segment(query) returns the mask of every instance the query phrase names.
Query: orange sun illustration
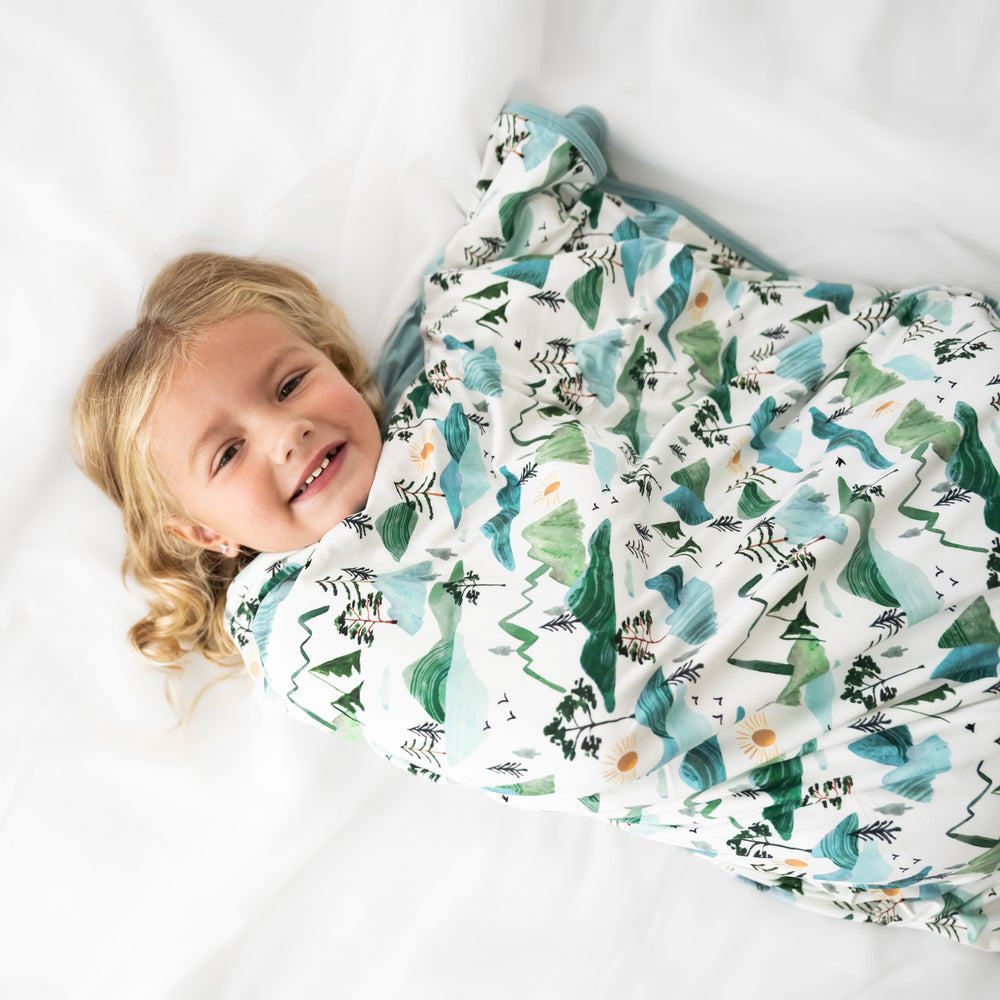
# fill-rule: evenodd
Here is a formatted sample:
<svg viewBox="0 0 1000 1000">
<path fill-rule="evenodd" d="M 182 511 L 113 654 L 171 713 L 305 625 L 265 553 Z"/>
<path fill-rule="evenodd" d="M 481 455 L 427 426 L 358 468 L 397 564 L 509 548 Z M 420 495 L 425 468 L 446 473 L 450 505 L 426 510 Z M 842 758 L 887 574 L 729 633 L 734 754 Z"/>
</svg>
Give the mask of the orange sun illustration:
<svg viewBox="0 0 1000 1000">
<path fill-rule="evenodd" d="M 884 899 L 898 902 L 901 895 L 901 889 L 897 887 L 879 887 L 873 891 L 881 895 Z"/>
<path fill-rule="evenodd" d="M 602 758 L 602 777 L 607 781 L 622 784 L 635 780 L 641 776 L 638 770 L 639 756 L 635 749 L 637 734 L 633 733 L 619 741 L 613 749 Z"/>
<path fill-rule="evenodd" d="M 557 506 L 560 502 L 559 495 L 559 491 L 561 484 L 555 472 L 551 472 L 540 484 L 535 493 L 535 503 L 547 507 Z"/>
<path fill-rule="evenodd" d="M 766 719 L 763 713 L 755 713 L 742 721 L 737 727 L 737 735 L 736 740 L 743 753 L 754 762 L 766 761 L 777 757 L 779 753 L 776 743 L 777 739 L 775 732 L 771 729 L 767 728 Z"/>
<path fill-rule="evenodd" d="M 702 283 L 698 291 L 690 301 L 686 310 L 696 322 L 700 320 L 703 312 L 708 303 L 710 298 L 709 293 L 712 286 L 712 281 L 711 277 L 706 277 Z"/>
<path fill-rule="evenodd" d="M 743 436 L 735 442 L 734 448 L 726 465 L 726 471 L 733 476 L 738 475 L 746 471 L 742 453 L 743 449 L 748 443 L 750 439 L 748 436 Z"/>
<path fill-rule="evenodd" d="M 894 414 L 903 409 L 903 403 L 893 400 L 888 400 L 879 404 L 873 404 L 867 408 L 865 415 L 868 419 L 875 419 L 881 416 Z"/>
<path fill-rule="evenodd" d="M 425 473 L 430 469 L 433 453 L 435 448 L 433 440 L 433 427 L 427 427 L 422 436 L 411 443 L 409 450 L 410 460 L 416 465 L 420 472 Z"/>
</svg>

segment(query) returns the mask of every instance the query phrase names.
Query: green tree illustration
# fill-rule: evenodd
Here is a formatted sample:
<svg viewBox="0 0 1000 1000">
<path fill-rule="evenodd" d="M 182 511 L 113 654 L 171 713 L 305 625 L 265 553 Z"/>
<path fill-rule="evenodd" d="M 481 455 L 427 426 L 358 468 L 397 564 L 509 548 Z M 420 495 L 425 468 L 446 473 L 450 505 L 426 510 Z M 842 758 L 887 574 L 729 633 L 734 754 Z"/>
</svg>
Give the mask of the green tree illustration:
<svg viewBox="0 0 1000 1000">
<path fill-rule="evenodd" d="M 686 536 L 679 521 L 672 521 L 653 524 L 652 528 L 656 530 L 668 546 L 673 557 L 680 557 L 685 556 L 691 559 L 694 564 L 701 566 L 694 554 L 702 551 L 700 546 L 693 537 Z M 670 545 L 671 541 L 677 541 L 682 544 L 676 546 Z"/>
<path fill-rule="evenodd" d="M 711 448 L 718 444 L 727 444 L 729 440 L 728 432 L 743 427 L 749 427 L 750 423 L 744 423 L 725 425 L 721 423 L 722 415 L 714 401 L 710 398 L 705 398 L 695 411 L 693 421 L 689 428 L 693 435 L 707 447 Z"/>
<path fill-rule="evenodd" d="M 422 514 L 427 512 L 429 519 L 433 520 L 434 510 L 431 497 L 444 498 L 444 493 L 432 490 L 436 482 L 437 473 L 433 472 L 418 485 L 414 479 L 408 482 L 401 480 L 393 483 L 397 493 L 405 503 L 412 505 Z"/>
<path fill-rule="evenodd" d="M 869 334 L 879 327 L 895 312 L 898 301 L 898 297 L 894 295 L 887 295 L 878 299 L 865 313 L 855 316 L 854 320 Z"/>
<path fill-rule="evenodd" d="M 617 718 L 595 721 L 592 714 L 597 705 L 597 699 L 593 686 L 581 677 L 556 706 L 554 718 L 543 729 L 544 735 L 548 736 L 550 741 L 561 748 L 564 758 L 571 761 L 575 759 L 578 751 L 589 757 L 596 758 L 602 741 L 594 732 L 596 727 L 634 718 L 634 714 Z"/>
<path fill-rule="evenodd" d="M 963 342 L 958 337 L 946 338 L 935 343 L 934 348 L 935 359 L 940 364 L 945 364 L 957 360 L 967 360 L 974 359 L 979 352 L 993 349 L 985 340 L 980 339 L 982 332 L 978 333 Z M 992 327 L 996 332 L 1000 332 L 1000 327 Z"/>
<path fill-rule="evenodd" d="M 504 762 L 506 763 L 491 766 L 486 769 L 506 777 L 512 778 L 516 781 L 523 777 L 527 770 L 525 766 L 516 762 Z"/>
<path fill-rule="evenodd" d="M 397 437 L 402 440 L 409 441 L 417 430 L 425 424 L 434 422 L 434 418 L 428 416 L 418 420 L 410 401 L 401 404 L 390 417 L 387 426 L 386 441 Z M 434 392 L 433 388 L 427 377 L 427 372 L 421 371 L 418 377 L 418 388 L 410 393 L 409 399 L 413 398 L 416 393 L 422 400 L 421 413 L 426 406 Z"/>
<path fill-rule="evenodd" d="M 407 769 L 407 773 L 416 776 L 423 777 L 432 782 L 438 782 L 441 777 L 440 773 L 412 764 L 408 764 Z"/>
<path fill-rule="evenodd" d="M 879 699 L 871 692 L 881 681 L 881 668 L 877 665 L 872 657 L 866 654 L 860 654 L 852 663 L 844 678 L 844 689 L 841 693 L 840 699 L 863 705 L 869 711 L 876 707 Z"/>
<path fill-rule="evenodd" d="M 986 566 L 988 572 L 986 584 L 987 589 L 994 589 L 1000 586 L 1000 536 L 995 536 L 991 545 L 990 552 L 987 559 Z"/>
<path fill-rule="evenodd" d="M 446 358 L 427 370 L 427 376 L 430 383 L 435 394 L 442 395 L 440 394 L 451 395 L 448 386 L 451 382 L 461 381 L 461 377 L 452 375 L 448 369 Z"/>
<path fill-rule="evenodd" d="M 809 787 L 802 801 L 803 806 L 819 803 L 824 809 L 829 807 L 839 810 L 842 805 L 844 796 L 850 794 L 853 787 L 853 779 L 850 775 L 831 779 L 821 783 L 817 782 Z"/>
<path fill-rule="evenodd" d="M 799 286 L 793 283 L 781 283 L 759 280 L 752 280 L 748 282 L 748 290 L 757 296 L 763 305 L 782 303 L 781 289 L 793 289 Z"/>
<path fill-rule="evenodd" d="M 356 512 L 345 517 L 341 523 L 346 527 L 354 531 L 358 534 L 359 539 L 363 539 L 368 531 L 372 529 L 373 523 L 370 515 L 363 512 Z"/>
<path fill-rule="evenodd" d="M 567 301 L 554 290 L 548 290 L 530 295 L 529 298 L 539 304 L 548 307 L 554 312 L 558 312 L 559 308 Z"/>
<path fill-rule="evenodd" d="M 436 285 L 446 292 L 451 285 L 459 286 L 461 282 L 464 271 L 460 269 L 449 269 L 444 271 L 432 273 L 429 278 L 430 283 Z"/>
<path fill-rule="evenodd" d="M 736 518 L 731 515 L 725 515 L 717 518 L 710 522 L 708 526 L 721 532 L 737 532 L 741 530 L 743 523 L 740 519 Z"/>
<path fill-rule="evenodd" d="M 852 665 L 844 677 L 844 689 L 840 695 L 840 699 L 862 705 L 866 711 L 872 711 L 879 705 L 884 704 L 895 698 L 898 692 L 897 688 L 891 685 L 891 681 L 907 673 L 922 669 L 922 665 L 883 678 L 880 666 L 868 654 L 861 654 L 852 661 Z"/>
<path fill-rule="evenodd" d="M 549 620 L 540 626 L 547 631 L 558 631 L 573 632 L 577 625 L 581 624 L 580 620 L 570 612 L 567 611 Z"/>
<path fill-rule="evenodd" d="M 726 841 L 726 846 L 730 847 L 738 857 L 753 857 L 759 859 L 769 859 L 773 856 L 768 849 L 773 848 L 779 848 L 783 851 L 803 851 L 807 849 L 794 847 L 772 839 L 774 831 L 768 822 L 761 820 L 753 823 L 748 827 L 742 828 L 732 837 Z"/>
<path fill-rule="evenodd" d="M 745 544 L 736 550 L 736 553 L 752 561 L 762 564 L 766 558 L 777 564 L 790 555 L 780 548 L 780 544 L 788 541 L 785 536 L 775 537 L 775 522 L 773 518 L 769 517 L 759 521 L 747 535 Z"/>
<path fill-rule="evenodd" d="M 526 118 L 512 113 L 504 113 L 498 125 L 503 127 L 503 132 L 498 141 L 494 146 L 494 154 L 498 163 L 502 164 L 510 154 L 524 158 L 517 147 L 531 136 L 526 127 Z"/>
<path fill-rule="evenodd" d="M 670 674 L 665 680 L 668 685 L 673 684 L 696 684 L 700 678 L 700 674 L 704 667 L 704 663 L 696 663 L 692 660 L 688 660 Z"/>
<path fill-rule="evenodd" d="M 246 646 L 252 637 L 252 624 L 261 603 L 261 598 L 242 599 L 237 608 L 230 623 L 231 633 L 238 645 L 242 648 Z"/>
<path fill-rule="evenodd" d="M 500 237 L 482 237 L 479 246 L 470 245 L 463 248 L 468 263 L 474 267 L 482 266 L 500 254 L 506 244 Z"/>
<path fill-rule="evenodd" d="M 908 327 L 903 338 L 903 343 L 907 343 L 913 340 L 922 339 L 928 334 L 935 335 L 941 333 L 943 328 L 934 320 L 928 317 L 923 317 Z"/>
<path fill-rule="evenodd" d="M 892 844 L 895 840 L 896 835 L 901 832 L 901 827 L 892 825 L 892 821 L 887 819 L 873 822 L 848 834 L 859 840 L 877 840 L 886 844 Z"/>
<path fill-rule="evenodd" d="M 806 542 L 796 544 L 779 564 L 778 568 L 782 569 L 793 566 L 803 570 L 815 569 L 817 561 L 813 553 L 809 550 L 810 546 L 824 540 L 826 536 L 821 535 Z"/>
<path fill-rule="evenodd" d="M 626 550 L 643 564 L 644 568 L 648 566 L 648 561 L 650 553 L 645 546 L 652 541 L 652 534 L 646 526 L 639 523 L 634 523 L 634 528 L 636 532 L 636 537 L 626 542 Z"/>
<path fill-rule="evenodd" d="M 653 634 L 652 614 L 647 608 L 638 614 L 627 618 L 622 621 L 615 635 L 618 654 L 637 663 L 652 661 L 656 656 L 650 648 L 663 641 L 665 635 L 655 639 Z"/>
<path fill-rule="evenodd" d="M 336 617 L 334 621 L 339 633 L 352 639 L 360 645 L 372 646 L 375 629 L 378 625 L 396 624 L 396 620 L 381 617 L 383 595 L 381 591 L 375 591 L 360 599 L 351 601 Z"/>
<path fill-rule="evenodd" d="M 614 267 L 623 268 L 623 264 L 618 259 L 618 244 L 609 244 L 594 250 L 586 249 L 578 254 L 579 259 L 591 267 L 600 270 L 614 282 L 615 278 Z"/>
<path fill-rule="evenodd" d="M 740 489 L 751 483 L 759 484 L 763 482 L 774 484 L 778 481 L 772 477 L 766 475 L 767 472 L 772 470 L 772 466 L 765 466 L 759 467 L 755 464 L 751 469 L 738 479 L 731 484 L 726 490 L 727 493 Z"/>
<path fill-rule="evenodd" d="M 369 569 L 362 567 L 347 567 L 340 575 L 333 577 L 328 575 L 315 581 L 322 590 L 334 597 L 338 595 L 341 589 L 354 594 L 356 598 L 361 598 L 362 594 L 360 587 L 362 583 L 369 584 L 375 579 L 375 574 Z"/>
<path fill-rule="evenodd" d="M 897 469 L 891 469 L 870 484 L 856 484 L 852 487 L 849 502 L 853 502 L 857 500 L 866 500 L 871 502 L 871 496 L 884 497 L 884 491 L 880 484 L 882 480 L 895 473 Z M 832 419 L 835 419 L 836 413 Z"/>
<path fill-rule="evenodd" d="M 530 359 L 530 363 L 538 371 L 545 374 L 557 372 L 567 377 L 571 376 L 570 367 L 577 367 L 578 362 L 569 357 L 572 345 L 568 338 L 557 338 L 546 343 L 546 350 L 541 353 L 537 353 Z"/>
<path fill-rule="evenodd" d="M 647 348 L 634 362 L 628 369 L 628 375 L 639 389 L 652 389 L 656 387 L 660 376 L 666 376 L 676 374 L 676 370 L 661 370 L 657 368 L 658 356 L 652 348 Z"/>
<path fill-rule="evenodd" d="M 563 404 L 569 413 L 580 413 L 583 408 L 582 399 L 596 398 L 596 394 L 587 392 L 583 374 L 579 373 L 572 376 L 567 376 L 559 380 L 554 389 L 554 394 Z"/>
<path fill-rule="evenodd" d="M 442 583 L 444 591 L 450 595 L 457 605 L 461 605 L 465 602 L 476 605 L 480 594 L 480 587 L 503 587 L 507 584 L 501 583 L 484 584 L 480 580 L 479 574 L 469 570 L 461 578 Z"/>
<path fill-rule="evenodd" d="M 652 497 L 654 486 L 657 490 L 661 487 L 659 482 L 652 473 L 647 463 L 644 462 L 634 470 L 629 470 L 621 474 L 622 482 L 637 487 L 640 495 L 648 500 Z"/>
<path fill-rule="evenodd" d="M 876 711 L 874 715 L 864 717 L 850 724 L 849 728 L 862 732 L 870 734 L 882 732 L 889 727 L 891 723 L 891 719 L 880 711 Z"/>
<path fill-rule="evenodd" d="M 761 388 L 759 382 L 760 376 L 775 375 L 775 369 L 760 370 L 759 362 L 769 356 L 765 349 L 761 357 L 752 357 L 757 363 L 754 368 L 737 376 L 729 381 L 729 386 L 757 395 L 761 394 Z M 773 346 L 769 345 L 770 354 L 773 354 Z"/>
<path fill-rule="evenodd" d="M 420 763 L 410 765 L 427 774 L 424 764 L 430 769 L 440 768 L 439 758 L 445 755 L 445 750 L 437 747 L 438 742 L 444 735 L 444 728 L 434 722 L 426 722 L 408 729 L 414 738 L 400 744 L 400 748 L 409 758 Z M 433 769 L 430 773 L 436 773 Z"/>
</svg>

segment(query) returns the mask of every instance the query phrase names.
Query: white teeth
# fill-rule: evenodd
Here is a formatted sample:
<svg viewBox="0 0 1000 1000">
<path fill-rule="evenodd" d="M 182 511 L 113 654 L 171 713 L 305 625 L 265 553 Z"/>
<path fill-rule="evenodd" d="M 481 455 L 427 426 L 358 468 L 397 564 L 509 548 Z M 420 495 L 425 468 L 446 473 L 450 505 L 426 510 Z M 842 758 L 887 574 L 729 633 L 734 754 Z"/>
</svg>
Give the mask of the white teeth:
<svg viewBox="0 0 1000 1000">
<path fill-rule="evenodd" d="M 325 458 L 321 465 L 314 470 L 307 479 L 305 485 L 307 485 L 313 481 L 329 464 L 329 458 Z"/>
<path fill-rule="evenodd" d="M 334 457 L 339 449 L 339 447 L 325 457 L 323 461 L 306 479 L 296 494 L 296 496 L 300 495 L 329 465 L 332 457 Z"/>
</svg>

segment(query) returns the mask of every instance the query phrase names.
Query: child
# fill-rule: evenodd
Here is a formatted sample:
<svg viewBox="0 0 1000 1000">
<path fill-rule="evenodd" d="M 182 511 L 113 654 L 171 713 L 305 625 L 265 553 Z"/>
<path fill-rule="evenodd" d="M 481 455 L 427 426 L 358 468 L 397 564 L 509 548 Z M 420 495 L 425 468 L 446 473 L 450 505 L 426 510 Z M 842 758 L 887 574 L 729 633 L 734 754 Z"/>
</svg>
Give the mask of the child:
<svg viewBox="0 0 1000 1000">
<path fill-rule="evenodd" d="M 254 315 L 268 327 L 250 330 L 266 340 L 274 327 L 299 353 L 291 363 L 296 378 L 303 367 L 321 365 L 334 380 L 345 380 L 351 415 L 364 422 L 362 479 L 369 477 L 381 451 L 376 422 L 381 412 L 381 392 L 339 308 L 324 300 L 310 280 L 279 264 L 194 252 L 165 267 L 147 293 L 135 328 L 119 340 L 95 365 L 77 395 L 74 411 L 77 456 L 83 470 L 123 510 L 128 546 L 122 572 L 130 574 L 150 593 L 150 613 L 133 627 L 129 637 L 140 652 L 163 665 L 175 664 L 193 648 L 215 659 L 231 657 L 235 649 L 222 621 L 226 590 L 238 570 L 264 538 L 210 536 L 192 519 L 188 491 L 197 489 L 201 478 L 187 475 L 184 450 L 199 442 L 179 439 L 177 422 L 185 419 L 194 426 L 202 414 L 192 408 L 228 399 L 201 392 L 184 374 L 211 385 L 217 370 L 206 368 L 200 351 L 223 331 L 232 337 L 217 365 L 220 378 L 233 373 L 233 364 L 258 362 L 238 318 Z M 318 531 L 273 541 L 307 544 L 333 525 L 335 519 Z M 220 499 L 242 514 L 248 509 L 247 500 L 223 495 Z M 359 487 L 355 502 L 363 501 L 368 489 Z M 185 483 L 170 482 L 174 467 Z M 192 396 L 181 401 L 182 385 Z"/>
<path fill-rule="evenodd" d="M 1000 475 L 996 463 L 996 305 L 979 294 L 933 287 L 896 293 L 794 277 L 692 210 L 609 177 L 600 148 L 604 123 L 588 109 L 564 118 L 518 104 L 504 111 L 491 137 L 474 208 L 425 282 L 418 343 L 412 321 L 390 343 L 384 435 L 377 435 L 372 381 L 341 326 L 329 327 L 313 287 L 281 268 L 198 255 L 171 266 L 149 290 L 137 330 L 109 353 L 80 393 L 76 416 L 83 466 L 123 508 L 131 546 L 125 566 L 153 591 L 152 612 L 132 633 L 144 653 L 172 661 L 189 647 L 224 656 L 223 622 L 252 673 L 288 711 L 369 745 L 412 772 L 481 787 L 509 802 L 600 817 L 694 852 L 802 906 L 842 917 L 926 928 L 982 948 L 1000 949 L 998 797 L 999 774 Z"/>
</svg>

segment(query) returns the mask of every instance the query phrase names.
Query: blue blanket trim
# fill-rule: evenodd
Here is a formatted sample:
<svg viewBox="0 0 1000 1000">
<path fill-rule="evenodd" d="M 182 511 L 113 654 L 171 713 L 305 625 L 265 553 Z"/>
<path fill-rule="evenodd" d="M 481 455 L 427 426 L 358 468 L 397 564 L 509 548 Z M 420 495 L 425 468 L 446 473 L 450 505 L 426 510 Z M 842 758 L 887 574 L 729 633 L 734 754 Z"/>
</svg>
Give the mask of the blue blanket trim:
<svg viewBox="0 0 1000 1000">
<path fill-rule="evenodd" d="M 683 215 L 713 239 L 736 252 L 753 266 L 776 276 L 786 276 L 789 272 L 781 265 L 702 212 L 680 199 L 661 191 L 620 180 L 610 170 L 603 149 L 608 136 L 605 117 L 593 107 L 581 106 L 564 116 L 526 102 L 510 102 L 503 111 L 524 116 L 564 135 L 574 144 L 597 178 L 600 190 L 628 199 L 635 199 L 663 204 Z M 417 376 L 423 365 L 423 346 L 420 334 L 420 322 L 424 304 L 421 296 L 400 320 L 381 353 L 374 371 L 383 391 L 385 418 L 390 415 L 403 392 Z"/>
<path fill-rule="evenodd" d="M 420 334 L 420 323 L 424 308 L 424 303 L 422 295 L 404 314 L 386 343 L 376 363 L 374 373 L 382 389 L 384 403 L 383 426 L 383 437 L 386 429 L 385 423 L 393 411 L 401 395 L 416 378 L 423 366 L 424 357 L 423 344 Z"/>
<path fill-rule="evenodd" d="M 595 109 L 588 107 L 581 107 L 564 116 L 526 102 L 510 102 L 503 108 L 503 112 L 520 115 L 566 136 L 579 151 L 599 182 L 608 175 L 609 169 L 600 145 L 606 140 L 607 128 L 604 117 Z"/>
<path fill-rule="evenodd" d="M 628 199 L 652 201 L 666 206 L 675 210 L 719 243 L 734 251 L 752 266 L 776 277 L 787 277 L 790 272 L 780 264 L 704 213 L 678 197 L 654 189 L 623 181 L 610 174 L 598 186 L 602 191 Z"/>
<path fill-rule="evenodd" d="M 707 215 L 681 199 L 662 191 L 620 180 L 609 167 L 603 148 L 607 138 L 607 125 L 604 116 L 591 106 L 581 106 L 563 116 L 526 102 L 512 102 L 505 107 L 504 111 L 516 113 L 562 133 L 572 141 L 597 177 L 600 190 L 626 198 L 650 201 L 666 205 L 687 218 L 716 241 L 733 250 L 755 267 L 780 276 L 787 276 L 787 269 Z"/>
</svg>

